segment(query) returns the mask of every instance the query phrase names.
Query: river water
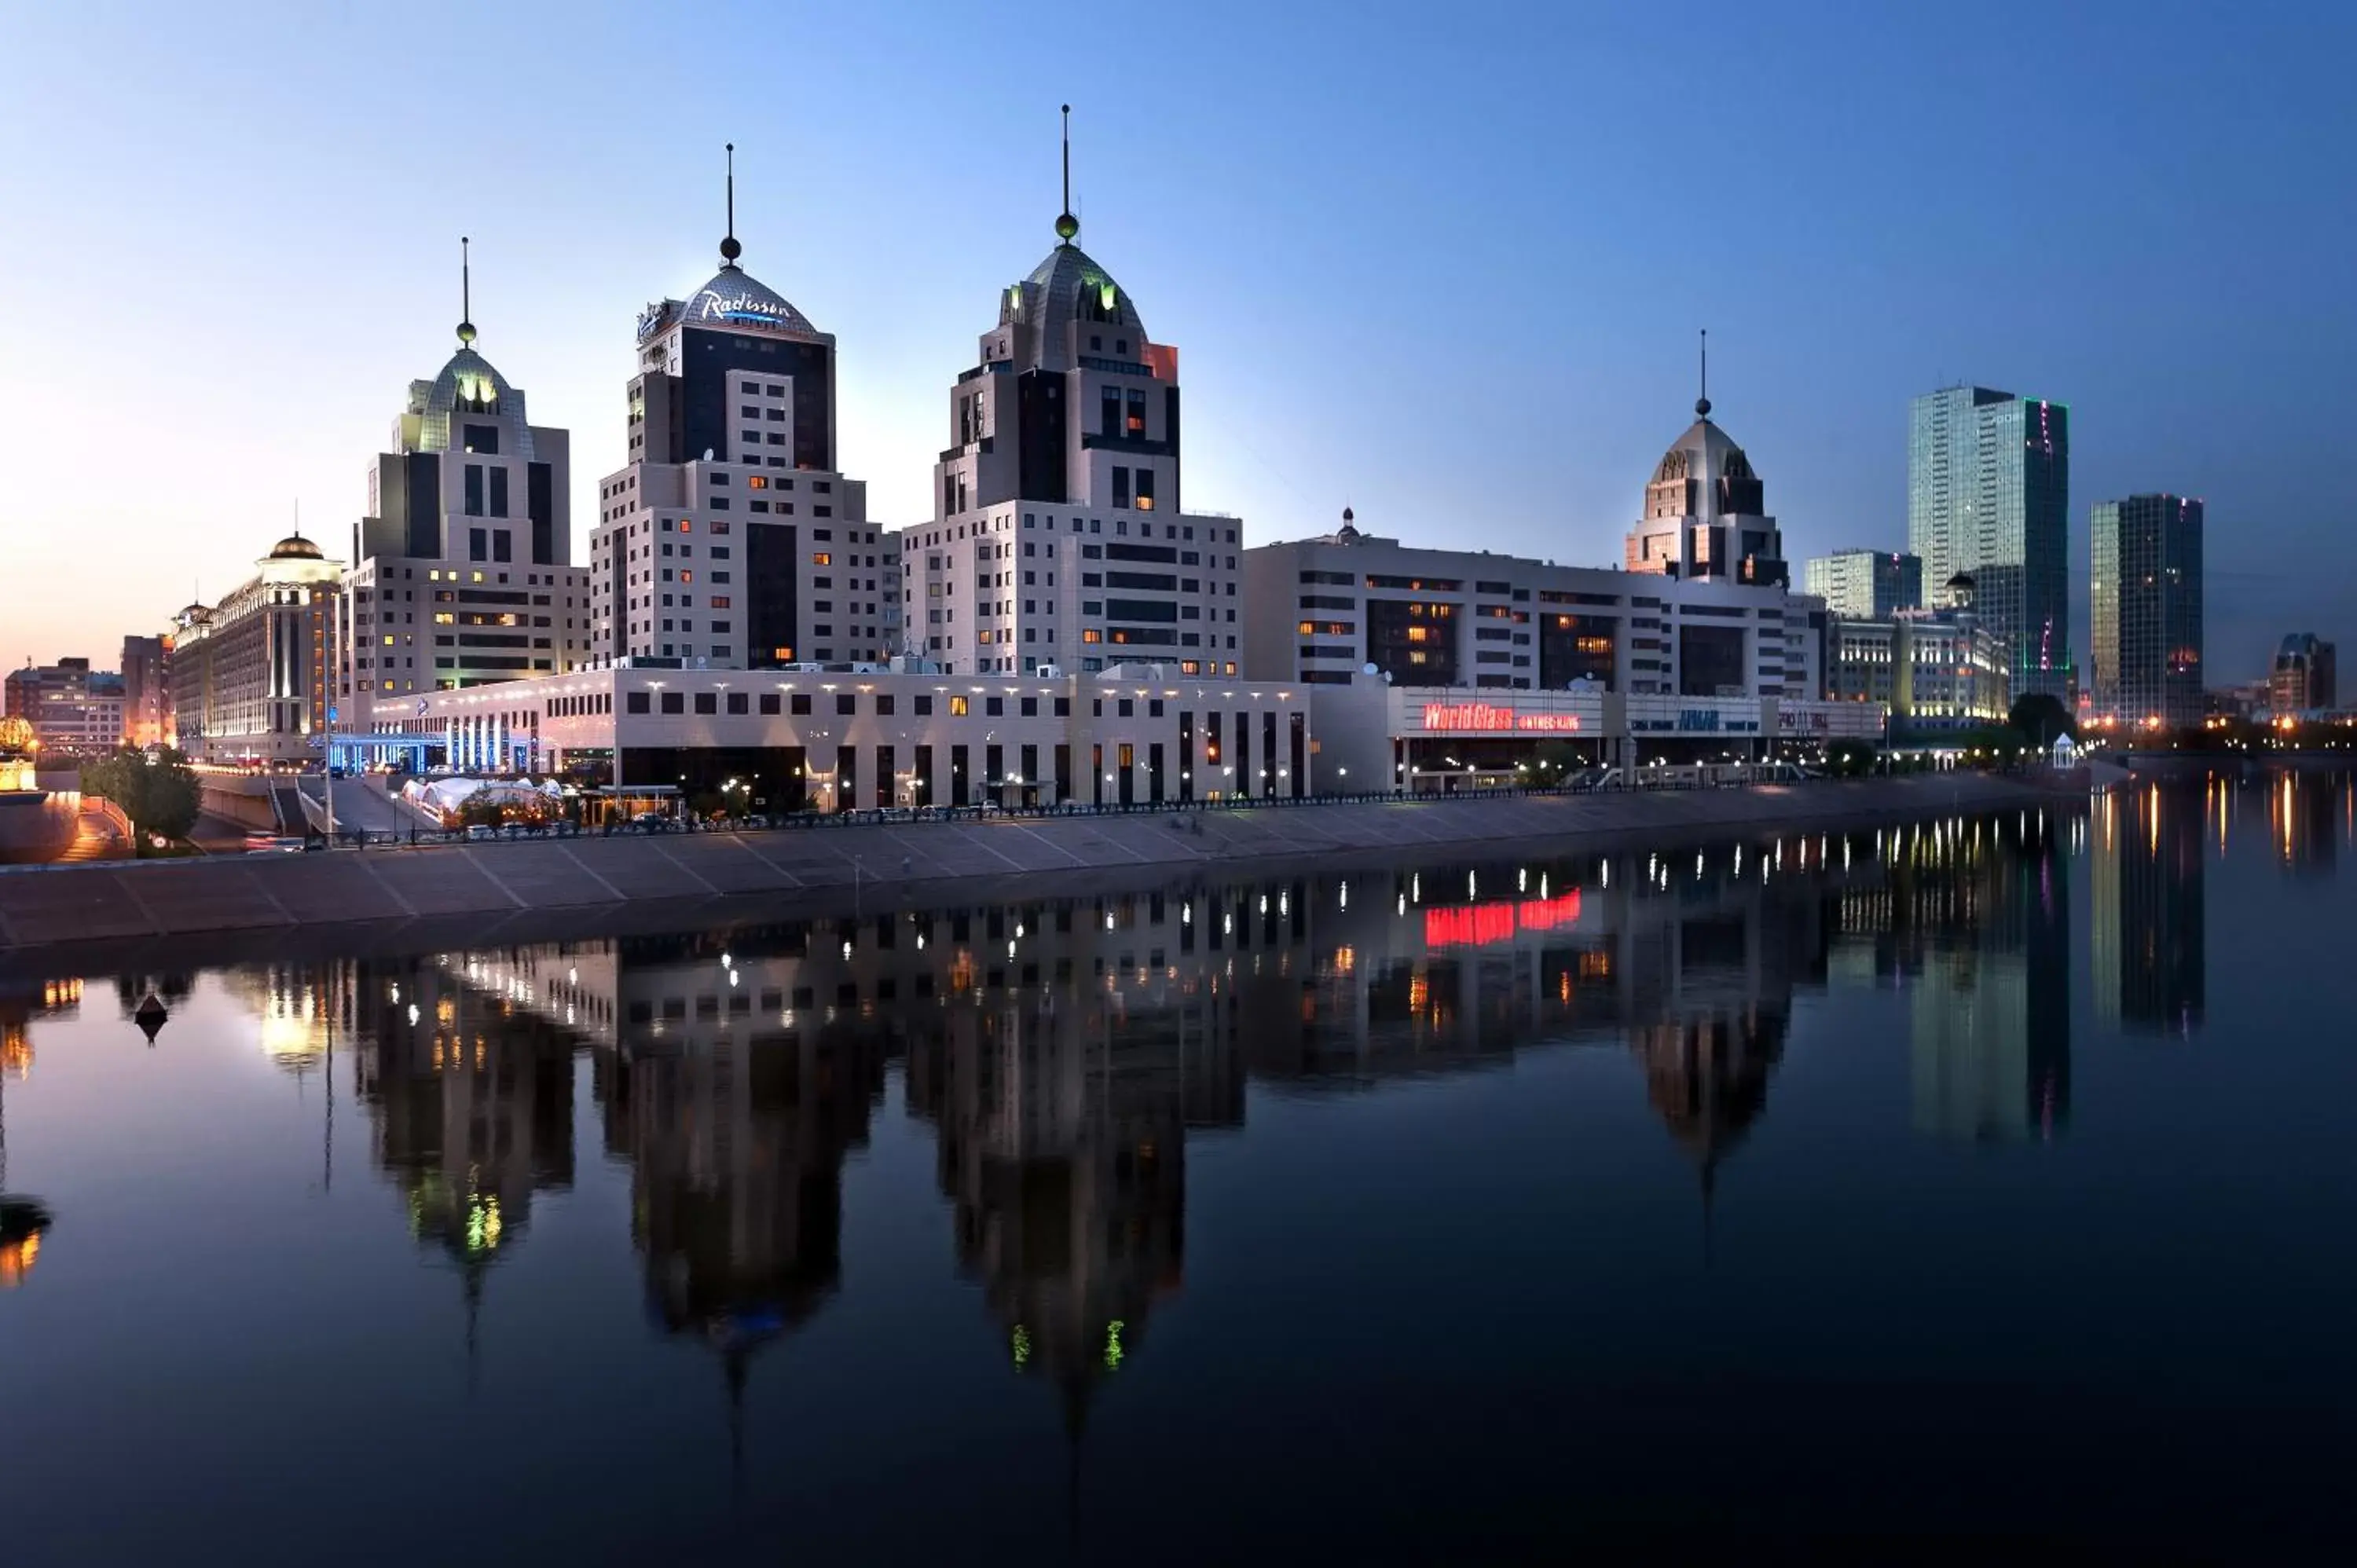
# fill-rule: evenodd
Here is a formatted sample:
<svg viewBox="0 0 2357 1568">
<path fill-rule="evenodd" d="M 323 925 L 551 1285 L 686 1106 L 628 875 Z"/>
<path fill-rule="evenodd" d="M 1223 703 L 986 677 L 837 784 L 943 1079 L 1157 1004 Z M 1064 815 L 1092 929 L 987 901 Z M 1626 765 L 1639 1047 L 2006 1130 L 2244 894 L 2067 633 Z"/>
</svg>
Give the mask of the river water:
<svg viewBox="0 0 2357 1568">
<path fill-rule="evenodd" d="M 380 952 L 180 974 L 57 973 L 0 987 L 0 1184 L 16 1218 L 0 1254 L 0 1448 L 8 1562 L 700 1562 L 1466 1560 L 1620 1531 L 2035 1530 L 2250 1546 L 2332 1528 L 2351 1454 L 2357 1078 L 2357 790 L 2344 775 L 2256 775 L 2117 793 L 2089 809 L 1567 860 L 1450 862 L 963 910 L 888 902 L 837 919 L 533 948 Z M 133 1015 L 151 993 L 168 1014 L 150 1040 Z"/>
</svg>

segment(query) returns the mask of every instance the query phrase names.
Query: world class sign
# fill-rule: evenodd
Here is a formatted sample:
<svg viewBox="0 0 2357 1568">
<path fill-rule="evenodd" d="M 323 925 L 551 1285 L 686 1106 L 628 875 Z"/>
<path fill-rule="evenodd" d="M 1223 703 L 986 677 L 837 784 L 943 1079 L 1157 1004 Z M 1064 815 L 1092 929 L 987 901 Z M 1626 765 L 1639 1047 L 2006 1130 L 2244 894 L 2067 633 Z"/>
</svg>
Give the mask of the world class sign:
<svg viewBox="0 0 2357 1568">
<path fill-rule="evenodd" d="M 1422 709 L 1422 722 L 1425 731 L 1472 731 L 1489 733 L 1572 733 L 1579 731 L 1580 724 L 1577 714 L 1555 713 L 1519 713 L 1513 706 L 1481 703 L 1428 703 Z"/>
</svg>

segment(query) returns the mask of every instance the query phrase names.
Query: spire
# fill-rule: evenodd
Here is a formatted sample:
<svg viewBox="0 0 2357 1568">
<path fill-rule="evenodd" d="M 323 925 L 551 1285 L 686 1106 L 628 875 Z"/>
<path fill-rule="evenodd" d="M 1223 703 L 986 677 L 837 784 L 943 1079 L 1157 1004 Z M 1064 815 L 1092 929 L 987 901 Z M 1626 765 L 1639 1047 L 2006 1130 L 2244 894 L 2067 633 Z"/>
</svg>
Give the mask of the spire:
<svg viewBox="0 0 2357 1568">
<path fill-rule="evenodd" d="M 742 247 L 734 235 L 734 217 L 733 143 L 726 144 L 726 230 L 719 248 L 725 270 L 735 270 Z"/>
<path fill-rule="evenodd" d="M 1068 103 L 1061 105 L 1062 122 L 1062 207 L 1055 224 L 1055 230 L 1061 242 L 1070 244 L 1078 235 L 1080 224 L 1071 209 L 1070 172 L 1070 143 L 1069 122 L 1071 107 Z"/>
<path fill-rule="evenodd" d="M 477 330 L 471 321 L 469 240 L 462 235 L 462 306 L 461 320 L 457 328 L 457 336 L 462 347 L 470 347 L 477 336 Z"/>
<path fill-rule="evenodd" d="M 1700 367 L 1700 383 L 1701 392 L 1695 405 L 1696 415 L 1701 418 L 1708 418 L 1712 406 L 1707 396 L 1707 329 L 1701 329 Z"/>
</svg>

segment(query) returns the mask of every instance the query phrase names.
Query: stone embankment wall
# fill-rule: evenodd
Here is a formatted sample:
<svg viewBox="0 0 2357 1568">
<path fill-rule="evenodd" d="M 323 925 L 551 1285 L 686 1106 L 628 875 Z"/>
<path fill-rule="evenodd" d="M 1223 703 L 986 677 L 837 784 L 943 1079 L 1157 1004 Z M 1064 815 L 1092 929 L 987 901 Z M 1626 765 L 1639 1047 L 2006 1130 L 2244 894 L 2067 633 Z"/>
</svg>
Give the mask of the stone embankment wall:
<svg viewBox="0 0 2357 1568">
<path fill-rule="evenodd" d="M 1306 860 L 1426 860 L 1451 851 L 1518 854 L 1686 842 L 1726 834 L 1865 827 L 1901 820 L 2085 800 L 2083 792 L 2019 779 L 1945 774 L 1741 789 L 1434 799 L 1190 811 L 831 827 L 748 832 L 503 842 L 17 870 L 0 875 L 0 950 L 91 941 L 135 944 L 219 933 L 304 930 L 332 925 L 565 912 L 573 917 L 629 906 L 674 905 L 683 923 L 715 901 L 834 902 L 837 895 L 909 888 L 931 897 L 1007 886 L 1008 897 L 1066 883 L 1191 868 L 1243 870 Z"/>
</svg>

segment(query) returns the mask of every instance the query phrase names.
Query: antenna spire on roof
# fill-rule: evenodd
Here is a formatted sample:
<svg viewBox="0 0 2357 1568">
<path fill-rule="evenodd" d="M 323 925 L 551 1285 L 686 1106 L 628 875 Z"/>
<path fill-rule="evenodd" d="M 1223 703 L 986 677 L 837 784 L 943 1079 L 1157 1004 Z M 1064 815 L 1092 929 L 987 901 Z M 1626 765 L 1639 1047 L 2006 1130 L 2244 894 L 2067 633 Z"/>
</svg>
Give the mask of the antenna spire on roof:
<svg viewBox="0 0 2357 1568">
<path fill-rule="evenodd" d="M 1061 105 L 1062 123 L 1062 208 L 1055 224 L 1055 230 L 1061 242 L 1069 243 L 1076 237 L 1080 228 L 1079 220 L 1073 214 L 1071 207 L 1070 172 L 1070 135 L 1069 125 L 1071 104 Z"/>
<path fill-rule="evenodd" d="M 726 159 L 726 231 L 719 247 L 725 268 L 734 269 L 742 248 L 734 234 L 733 141 L 725 145 Z"/>
<path fill-rule="evenodd" d="M 457 335 L 462 346 L 470 346 L 477 337 L 477 331 L 471 321 L 470 296 L 470 264 L 468 238 L 462 235 L 462 306 L 461 320 L 457 329 Z"/>
<path fill-rule="evenodd" d="M 1712 406 L 1707 396 L 1707 328 L 1701 329 L 1700 363 L 1700 393 L 1695 406 L 1697 417 L 1707 418 Z"/>
</svg>

